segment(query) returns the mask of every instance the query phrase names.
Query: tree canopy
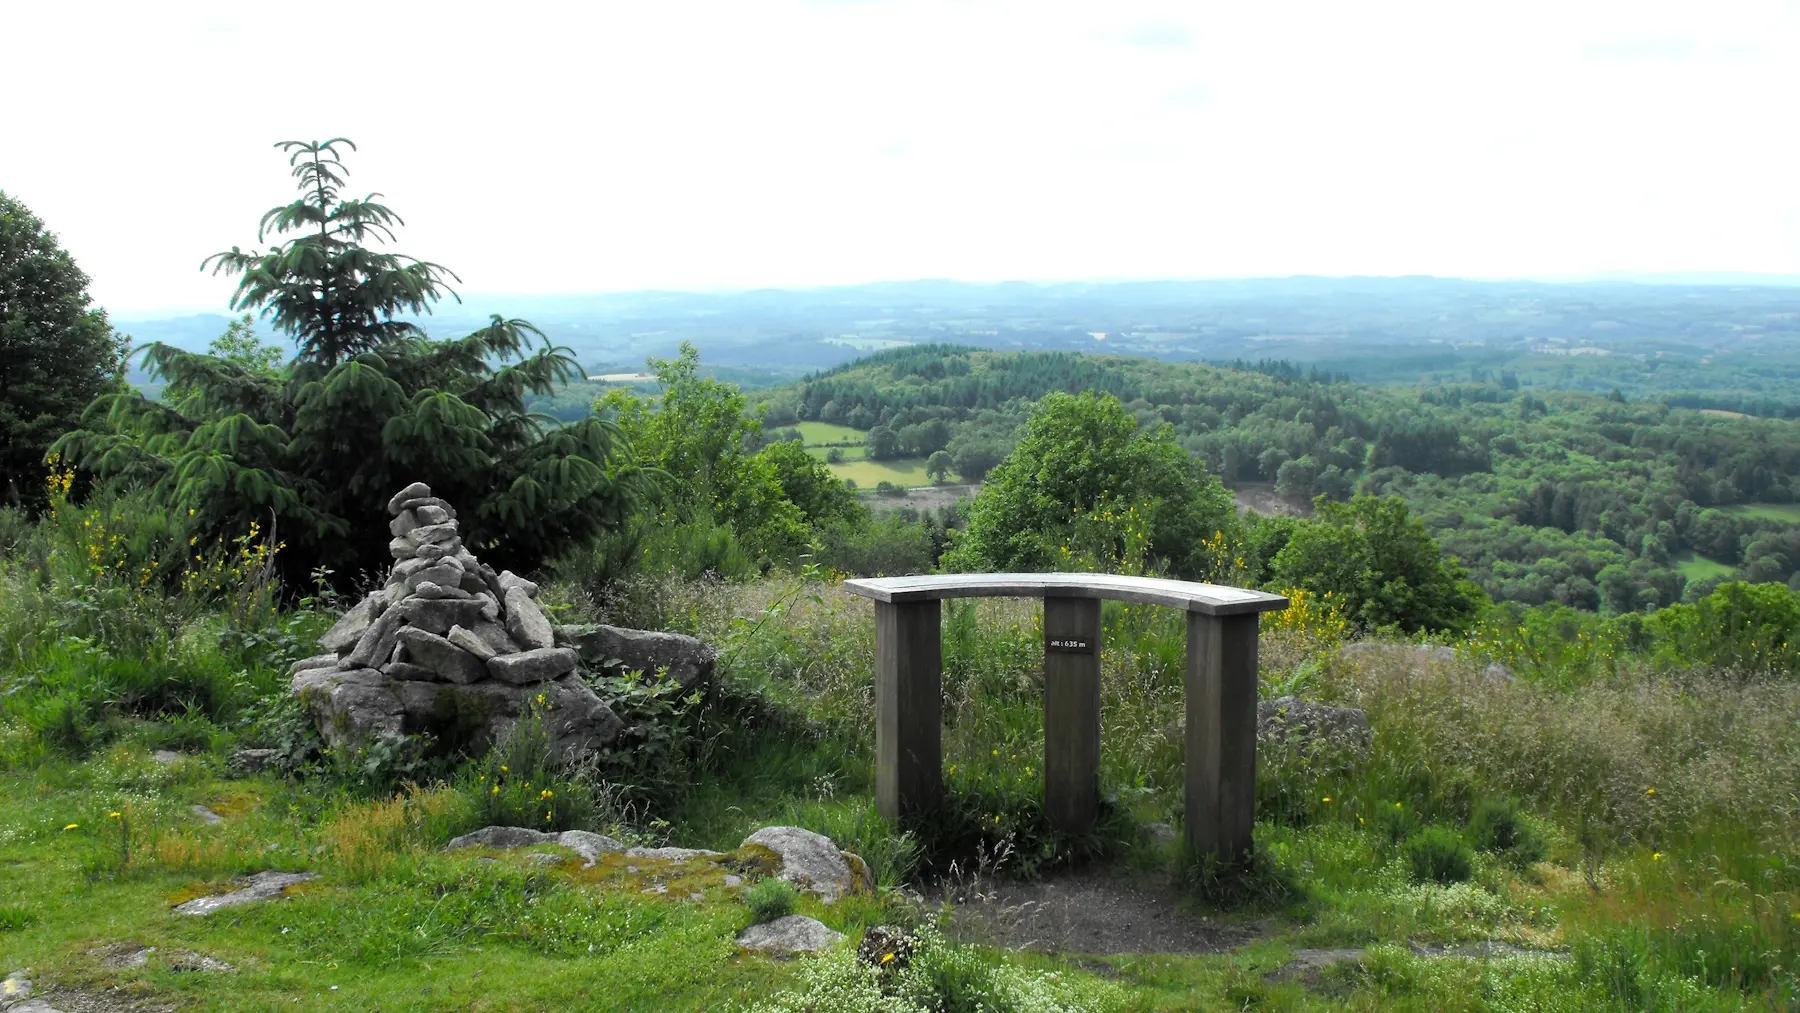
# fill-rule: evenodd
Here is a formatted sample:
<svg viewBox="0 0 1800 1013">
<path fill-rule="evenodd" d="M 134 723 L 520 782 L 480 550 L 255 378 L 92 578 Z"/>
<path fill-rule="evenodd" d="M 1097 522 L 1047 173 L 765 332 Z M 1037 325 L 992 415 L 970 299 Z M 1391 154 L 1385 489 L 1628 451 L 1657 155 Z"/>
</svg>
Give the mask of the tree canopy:
<svg viewBox="0 0 1800 1013">
<path fill-rule="evenodd" d="M 16 199 L 0 191 L 0 485 L 0 496 L 10 503 L 37 503 L 42 499 L 45 452 L 59 435 L 77 425 L 86 406 L 102 393 L 120 387 L 124 341 L 115 335 L 103 309 L 90 306 L 89 280 L 44 224 Z"/>
<path fill-rule="evenodd" d="M 1141 554 L 1143 563 L 1181 577 L 1213 577 L 1217 561 L 1211 547 L 1220 533 L 1236 531 L 1236 513 L 1230 494 L 1177 444 L 1168 425 L 1141 426 L 1111 395 L 1052 393 L 1038 403 L 1014 452 L 992 472 L 971 508 L 968 524 L 945 559 L 946 568 L 966 570 L 1049 570 L 1069 568 L 1076 562 L 1094 565 L 1126 562 Z"/>
<path fill-rule="evenodd" d="M 292 367 L 278 373 L 223 346 L 224 358 L 155 343 L 144 350 L 145 366 L 179 395 L 168 402 L 151 401 L 132 391 L 97 398 L 84 415 L 85 428 L 65 435 L 55 449 L 108 482 L 151 486 L 158 506 L 190 518 L 199 537 L 235 537 L 256 521 L 287 543 L 282 566 L 291 580 L 322 566 L 347 576 L 386 565 L 386 499 L 411 481 L 423 481 L 459 508 L 465 538 L 496 566 L 528 567 L 624 522 L 640 480 L 614 423 L 598 417 L 559 427 L 526 411 L 525 399 L 581 376 L 577 362 L 526 321 L 493 316 L 489 325 L 459 340 L 432 340 L 413 322 L 395 315 L 423 312 L 446 293 L 448 270 L 370 246 L 391 241 L 398 216 L 371 198 L 343 200 L 344 170 L 337 150 L 354 146 L 340 140 L 285 143 L 303 198 L 264 214 L 259 235 L 299 233 L 265 252 L 227 251 L 205 263 L 242 277 L 233 307 L 258 310 L 298 346 Z"/>
</svg>

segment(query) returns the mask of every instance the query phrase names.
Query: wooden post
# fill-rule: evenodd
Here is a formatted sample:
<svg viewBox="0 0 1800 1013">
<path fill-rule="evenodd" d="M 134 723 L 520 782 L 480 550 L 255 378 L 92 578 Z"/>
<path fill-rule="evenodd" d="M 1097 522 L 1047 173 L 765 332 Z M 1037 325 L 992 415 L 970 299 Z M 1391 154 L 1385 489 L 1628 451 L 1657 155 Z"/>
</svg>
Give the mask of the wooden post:
<svg viewBox="0 0 1800 1013">
<path fill-rule="evenodd" d="M 905 603 L 876 602 L 876 685 L 877 809 L 884 818 L 896 820 L 935 808 L 941 799 L 942 718 L 941 709 L 941 602 L 936 599 Z"/>
<path fill-rule="evenodd" d="M 1046 811 L 1052 825 L 1061 830 L 1078 833 L 1092 829 L 1099 805 L 1101 671 L 1100 667 L 1101 603 L 1097 598 L 1048 597 L 1044 599 L 1043 627 L 1045 639 L 1045 753 L 1043 763 Z"/>
<path fill-rule="evenodd" d="M 1188 616 L 1188 653 L 1186 677 L 1186 826 L 1188 845 L 1197 856 L 1210 854 L 1228 862 L 1242 859 L 1251 850 L 1255 810 L 1256 742 L 1258 684 L 1258 614 L 1213 617 L 1191 611 Z"/>
</svg>

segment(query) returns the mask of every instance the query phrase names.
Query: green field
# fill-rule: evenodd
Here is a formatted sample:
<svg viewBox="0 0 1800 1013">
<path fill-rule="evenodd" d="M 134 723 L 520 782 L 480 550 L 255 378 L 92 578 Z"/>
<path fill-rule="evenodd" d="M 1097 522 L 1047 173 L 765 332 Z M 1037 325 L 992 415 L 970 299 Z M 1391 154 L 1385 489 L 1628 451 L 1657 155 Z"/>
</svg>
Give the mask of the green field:
<svg viewBox="0 0 1800 1013">
<path fill-rule="evenodd" d="M 804 445 L 811 447 L 837 443 L 861 443 L 867 438 L 866 432 L 845 426 L 815 421 L 806 421 L 786 428 L 796 429 L 802 434 Z"/>
<path fill-rule="evenodd" d="M 868 451 L 866 446 L 834 447 L 808 446 L 805 451 L 817 459 L 825 460 L 830 451 L 837 450 L 846 461 L 861 460 L 867 458 Z"/>
<path fill-rule="evenodd" d="M 1740 517 L 1800 524 L 1800 504 L 1786 503 L 1759 503 L 1755 504 L 1744 504 L 1725 508 L 1727 513 Z"/>
<path fill-rule="evenodd" d="M 901 458 L 881 461 L 863 459 L 853 460 L 830 466 L 833 473 L 840 478 L 854 480 L 860 489 L 874 488 L 880 481 L 887 481 L 903 488 L 930 484 L 925 472 L 925 458 Z"/>
<path fill-rule="evenodd" d="M 1688 581 L 1693 582 L 1727 576 L 1733 572 L 1733 567 L 1691 552 L 1676 558 L 1677 569 Z"/>
</svg>

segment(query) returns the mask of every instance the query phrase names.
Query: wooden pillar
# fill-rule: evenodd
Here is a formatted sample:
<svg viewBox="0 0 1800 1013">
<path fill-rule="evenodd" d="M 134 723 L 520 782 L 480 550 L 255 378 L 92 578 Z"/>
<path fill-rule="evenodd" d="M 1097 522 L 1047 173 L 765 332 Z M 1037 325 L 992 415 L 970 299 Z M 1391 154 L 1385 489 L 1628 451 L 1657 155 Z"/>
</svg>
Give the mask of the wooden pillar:
<svg viewBox="0 0 1800 1013">
<path fill-rule="evenodd" d="M 1101 601 L 1092 598 L 1048 597 L 1044 601 L 1043 627 L 1045 639 L 1045 751 L 1043 766 L 1046 811 L 1052 825 L 1061 830 L 1078 833 L 1092 828 L 1098 810 L 1099 796 L 1101 676 Z"/>
<path fill-rule="evenodd" d="M 1213 617 L 1190 611 L 1188 618 L 1188 652 L 1186 676 L 1186 826 L 1188 845 L 1196 855 L 1213 855 L 1225 861 L 1236 861 L 1251 850 L 1255 808 L 1257 703 L 1258 695 L 1258 614 Z"/>
<path fill-rule="evenodd" d="M 935 808 L 941 799 L 942 718 L 941 707 L 941 602 L 932 600 L 902 603 L 876 602 L 876 716 L 877 808 L 883 817 L 893 821 Z"/>
</svg>

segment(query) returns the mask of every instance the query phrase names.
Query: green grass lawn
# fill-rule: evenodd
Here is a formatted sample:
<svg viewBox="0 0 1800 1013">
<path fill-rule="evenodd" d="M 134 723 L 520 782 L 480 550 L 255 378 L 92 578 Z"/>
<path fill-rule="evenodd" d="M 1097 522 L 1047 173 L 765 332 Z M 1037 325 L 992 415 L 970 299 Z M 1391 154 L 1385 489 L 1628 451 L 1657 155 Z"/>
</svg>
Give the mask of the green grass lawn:
<svg viewBox="0 0 1800 1013">
<path fill-rule="evenodd" d="M 1688 581 L 1692 582 L 1727 576 L 1733 572 L 1733 567 L 1695 553 L 1690 552 L 1676 558 L 1677 569 Z"/>
<path fill-rule="evenodd" d="M 868 433 L 846 426 L 816 421 L 806 421 L 787 428 L 799 429 L 806 446 L 820 446 L 832 443 L 860 443 L 866 439 Z"/>
<path fill-rule="evenodd" d="M 847 461 L 863 460 L 867 458 L 867 446 L 833 447 L 811 446 L 805 448 L 807 453 L 820 460 L 826 460 L 832 450 L 839 451 L 841 457 Z"/>
<path fill-rule="evenodd" d="M 878 461 L 865 459 L 857 460 L 848 459 L 842 463 L 829 466 L 838 478 L 854 480 L 861 489 L 874 488 L 880 481 L 887 481 L 901 487 L 914 487 L 930 484 L 926 474 L 924 458 L 903 458 Z"/>
<path fill-rule="evenodd" d="M 1725 508 L 1727 513 L 1741 517 L 1790 523 L 1800 524 L 1800 504 L 1788 503 L 1758 503 L 1756 504 L 1743 504 Z"/>
</svg>

